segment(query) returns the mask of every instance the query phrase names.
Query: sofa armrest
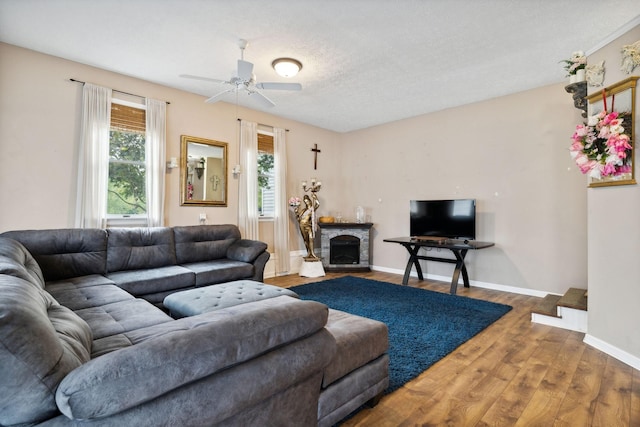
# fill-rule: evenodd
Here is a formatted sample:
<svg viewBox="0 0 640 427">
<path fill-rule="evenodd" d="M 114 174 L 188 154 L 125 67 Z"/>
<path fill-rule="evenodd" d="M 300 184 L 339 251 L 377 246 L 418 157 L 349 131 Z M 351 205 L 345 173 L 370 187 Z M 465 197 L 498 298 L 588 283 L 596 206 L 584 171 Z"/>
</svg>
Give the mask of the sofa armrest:
<svg viewBox="0 0 640 427">
<path fill-rule="evenodd" d="M 255 259 L 253 263 L 254 267 L 254 275 L 251 279 L 258 282 L 263 282 L 264 278 L 264 271 L 267 263 L 270 258 L 270 253 L 267 251 L 265 251 Z"/>
<path fill-rule="evenodd" d="M 146 339 L 132 346 L 106 354 L 90 361 L 69 373 L 60 384 L 56 393 L 56 402 L 61 412 L 71 419 L 90 419 L 113 415 L 154 399 L 180 387 L 238 365 L 290 343 L 324 330 L 328 313 L 326 306 L 316 302 L 299 300 L 284 296 L 246 304 L 183 319 L 150 328 Z M 162 327 L 167 327 L 168 332 L 162 333 Z"/>
<path fill-rule="evenodd" d="M 266 243 L 259 241 L 247 239 L 239 239 L 232 244 L 227 250 L 227 258 L 232 260 L 250 263 L 253 263 L 258 256 L 266 251 L 267 247 Z"/>
</svg>

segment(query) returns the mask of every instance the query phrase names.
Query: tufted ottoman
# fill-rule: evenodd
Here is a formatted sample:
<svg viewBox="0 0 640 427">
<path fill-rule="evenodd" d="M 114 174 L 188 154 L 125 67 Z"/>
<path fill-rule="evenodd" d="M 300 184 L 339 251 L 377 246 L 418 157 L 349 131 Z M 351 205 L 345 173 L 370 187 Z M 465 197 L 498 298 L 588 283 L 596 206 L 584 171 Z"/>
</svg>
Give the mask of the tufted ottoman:
<svg viewBox="0 0 640 427">
<path fill-rule="evenodd" d="M 202 287 L 174 293 L 165 297 L 163 304 L 169 311 L 172 317 L 177 318 L 191 316 L 241 304 L 285 295 L 298 298 L 297 294 L 287 289 L 269 285 L 251 280 L 241 280 L 231 282 Z"/>
<path fill-rule="evenodd" d="M 336 310 L 330 308 L 326 327 L 336 341 L 337 350 L 334 357 L 324 371 L 318 406 L 318 427 L 332 426 L 364 404 L 376 404 L 389 384 L 388 370 L 389 358 L 387 354 L 388 344 L 388 330 L 386 325 L 382 322 Z M 164 306 L 169 309 L 172 317 L 186 317 L 254 301 L 286 295 L 297 298 L 295 291 L 250 280 L 236 281 L 178 292 L 168 295 L 164 300 Z"/>
</svg>

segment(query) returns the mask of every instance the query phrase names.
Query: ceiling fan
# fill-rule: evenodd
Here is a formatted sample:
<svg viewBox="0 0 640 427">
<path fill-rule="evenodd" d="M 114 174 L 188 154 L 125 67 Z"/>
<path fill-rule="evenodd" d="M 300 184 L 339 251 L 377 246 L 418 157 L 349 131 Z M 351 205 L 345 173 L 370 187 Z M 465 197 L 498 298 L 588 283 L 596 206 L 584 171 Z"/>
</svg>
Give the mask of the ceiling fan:
<svg viewBox="0 0 640 427">
<path fill-rule="evenodd" d="M 289 90 L 298 91 L 302 89 L 301 84 L 297 83 L 265 82 L 260 83 L 256 82 L 256 77 L 253 73 L 253 69 L 254 65 L 250 62 L 244 60 L 244 50 L 248 44 L 246 40 L 240 39 L 238 44 L 241 51 L 241 59 L 238 59 L 236 75 L 227 80 L 223 80 L 186 74 L 181 74 L 180 77 L 224 84 L 232 87 L 212 96 L 205 101 L 207 103 L 214 103 L 220 100 L 225 94 L 233 92 L 237 94 L 242 91 L 253 97 L 261 103 L 270 107 L 275 106 L 275 103 L 262 93 L 261 90 Z"/>
</svg>

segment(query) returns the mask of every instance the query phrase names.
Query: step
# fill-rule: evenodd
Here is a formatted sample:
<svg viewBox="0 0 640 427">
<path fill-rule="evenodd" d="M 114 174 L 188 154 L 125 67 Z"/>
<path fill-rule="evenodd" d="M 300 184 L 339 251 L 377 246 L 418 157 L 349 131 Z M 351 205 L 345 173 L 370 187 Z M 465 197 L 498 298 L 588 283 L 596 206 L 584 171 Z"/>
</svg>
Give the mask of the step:
<svg viewBox="0 0 640 427">
<path fill-rule="evenodd" d="M 531 311 L 532 313 L 544 315 L 552 317 L 559 317 L 557 308 L 559 300 L 563 297 L 559 295 L 547 294 Z"/>
<path fill-rule="evenodd" d="M 587 289 L 571 288 L 559 299 L 557 306 L 570 308 L 578 310 L 587 310 Z"/>
</svg>

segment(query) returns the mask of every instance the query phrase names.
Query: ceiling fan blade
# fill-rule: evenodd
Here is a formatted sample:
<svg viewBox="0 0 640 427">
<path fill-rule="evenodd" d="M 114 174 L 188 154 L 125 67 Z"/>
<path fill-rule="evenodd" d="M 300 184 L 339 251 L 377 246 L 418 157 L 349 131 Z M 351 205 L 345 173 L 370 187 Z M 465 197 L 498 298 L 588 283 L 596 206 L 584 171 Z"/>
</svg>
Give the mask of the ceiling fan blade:
<svg viewBox="0 0 640 427">
<path fill-rule="evenodd" d="M 238 77 L 242 80 L 246 81 L 250 81 L 252 77 L 253 68 L 253 64 L 247 61 L 242 60 L 238 60 Z"/>
<path fill-rule="evenodd" d="M 257 83 L 256 86 L 257 88 L 267 90 L 284 90 L 299 91 L 302 89 L 302 85 L 298 83 L 291 83 L 269 82 Z"/>
<path fill-rule="evenodd" d="M 184 74 L 182 74 L 178 77 L 185 78 L 199 80 L 212 82 L 217 83 L 227 83 L 226 81 L 222 80 L 205 77 L 192 75 Z"/>
<path fill-rule="evenodd" d="M 254 97 L 252 98 L 256 100 L 262 104 L 267 107 L 271 107 L 275 106 L 275 103 L 263 94 L 257 90 L 250 90 L 249 92 L 248 90 L 248 95 Z"/>
<path fill-rule="evenodd" d="M 232 92 L 236 90 L 236 88 L 230 88 L 215 95 L 209 98 L 204 102 L 207 103 L 214 103 L 220 100 L 221 97 L 226 94 L 230 92 Z"/>
</svg>

